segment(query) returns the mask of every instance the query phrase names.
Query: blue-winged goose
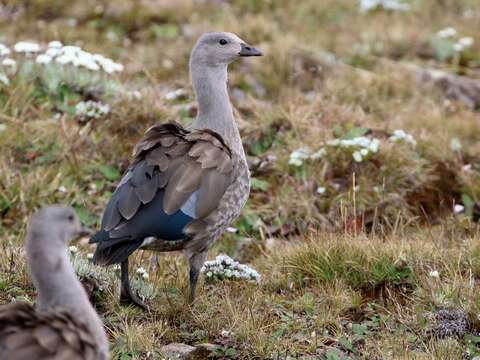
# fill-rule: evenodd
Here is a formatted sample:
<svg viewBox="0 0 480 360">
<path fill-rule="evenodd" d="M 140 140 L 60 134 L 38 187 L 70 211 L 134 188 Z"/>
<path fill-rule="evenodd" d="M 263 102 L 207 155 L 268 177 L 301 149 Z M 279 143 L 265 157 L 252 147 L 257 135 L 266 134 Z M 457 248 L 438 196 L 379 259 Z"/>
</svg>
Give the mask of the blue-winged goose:
<svg viewBox="0 0 480 360">
<path fill-rule="evenodd" d="M 211 32 L 201 36 L 192 50 L 190 61 L 190 73 L 198 104 L 198 115 L 191 127 L 185 128 L 176 123 L 165 123 L 151 127 L 135 147 L 131 165 L 119 184 L 104 212 L 100 231 L 92 237 L 91 242 L 98 244 L 94 257 L 96 264 L 107 265 L 121 263 L 121 300 L 146 307 L 131 290 L 128 275 L 128 257 L 137 249 L 160 251 L 184 250 L 190 266 L 190 300 L 193 301 L 199 272 L 206 259 L 208 249 L 240 213 L 249 195 L 250 176 L 239 132 L 235 122 L 227 88 L 227 67 L 232 61 L 244 56 L 261 56 L 260 51 L 248 45 L 235 34 L 223 32 Z"/>
<path fill-rule="evenodd" d="M 51 206 L 38 211 L 32 218 L 28 227 L 26 246 L 27 261 L 33 282 L 38 292 L 37 305 L 35 310 L 30 304 L 19 302 L 0 306 L 0 360 L 45 360 L 49 359 L 82 360 L 106 360 L 108 356 L 108 341 L 101 320 L 91 305 L 84 289 L 78 280 L 69 260 L 66 247 L 71 239 L 85 232 L 72 208 L 59 206 Z"/>
</svg>

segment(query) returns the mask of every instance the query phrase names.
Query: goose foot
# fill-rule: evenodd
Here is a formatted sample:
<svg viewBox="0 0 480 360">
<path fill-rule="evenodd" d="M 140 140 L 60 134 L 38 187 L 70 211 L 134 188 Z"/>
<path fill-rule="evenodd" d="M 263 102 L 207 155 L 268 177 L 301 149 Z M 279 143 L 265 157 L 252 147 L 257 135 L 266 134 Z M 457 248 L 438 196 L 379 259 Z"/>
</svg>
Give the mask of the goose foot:
<svg viewBox="0 0 480 360">
<path fill-rule="evenodd" d="M 120 299 L 120 303 L 126 305 L 132 305 L 140 307 L 143 310 L 148 310 L 147 306 L 138 296 L 131 288 L 129 280 L 128 267 L 128 259 L 121 263 L 121 284 Z"/>
</svg>

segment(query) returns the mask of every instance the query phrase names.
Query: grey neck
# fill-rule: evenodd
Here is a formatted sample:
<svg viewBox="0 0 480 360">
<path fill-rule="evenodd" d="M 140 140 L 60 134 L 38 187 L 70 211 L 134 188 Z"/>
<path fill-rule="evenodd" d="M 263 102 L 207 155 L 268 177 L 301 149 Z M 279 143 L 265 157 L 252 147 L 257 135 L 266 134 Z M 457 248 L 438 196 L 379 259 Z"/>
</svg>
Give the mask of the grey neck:
<svg viewBox="0 0 480 360">
<path fill-rule="evenodd" d="M 228 77 L 226 65 L 218 66 L 213 66 L 192 61 L 190 65 L 190 69 L 192 81 L 198 103 L 198 115 L 192 127 L 196 129 L 210 129 L 218 133 L 232 150 L 238 154 L 244 154 L 239 131 L 234 119 L 232 106 L 229 98 L 227 84 Z"/>
<path fill-rule="evenodd" d="M 83 286 L 79 282 L 68 257 L 66 245 L 61 239 L 57 239 L 50 229 L 40 225 L 41 229 L 35 230 L 30 229 L 27 238 L 26 248 L 27 260 L 33 282 L 38 292 L 37 305 L 37 311 L 55 311 L 62 310 L 67 312 L 76 319 L 83 322 L 92 333 L 102 354 L 103 358 L 107 359 L 108 349 L 108 342 L 102 322 L 91 305 Z"/>
</svg>

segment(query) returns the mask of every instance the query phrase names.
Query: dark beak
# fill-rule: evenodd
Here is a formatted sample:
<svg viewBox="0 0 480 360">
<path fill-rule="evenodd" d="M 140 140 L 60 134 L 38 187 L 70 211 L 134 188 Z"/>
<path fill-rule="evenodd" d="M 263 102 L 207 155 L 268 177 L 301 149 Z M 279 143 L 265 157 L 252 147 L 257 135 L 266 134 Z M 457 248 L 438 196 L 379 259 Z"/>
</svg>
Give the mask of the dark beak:
<svg viewBox="0 0 480 360">
<path fill-rule="evenodd" d="M 78 233 L 78 237 L 84 237 L 93 235 L 93 230 L 83 225 L 82 226 L 79 232 Z"/>
<path fill-rule="evenodd" d="M 243 57 L 252 56 L 261 56 L 263 55 L 262 52 L 255 48 L 251 47 L 248 45 L 244 43 L 242 43 L 241 46 L 241 50 L 239 53 L 239 55 Z"/>
</svg>

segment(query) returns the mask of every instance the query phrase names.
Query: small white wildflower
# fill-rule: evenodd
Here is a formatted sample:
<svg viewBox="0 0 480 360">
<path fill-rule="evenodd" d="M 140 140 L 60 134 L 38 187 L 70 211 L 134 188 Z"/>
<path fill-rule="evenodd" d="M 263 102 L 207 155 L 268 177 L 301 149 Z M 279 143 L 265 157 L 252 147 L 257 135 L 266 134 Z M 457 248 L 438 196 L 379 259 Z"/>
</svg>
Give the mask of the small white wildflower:
<svg viewBox="0 0 480 360">
<path fill-rule="evenodd" d="M 76 253 L 78 252 L 78 248 L 76 246 L 72 245 L 70 246 L 69 247 L 69 251 L 72 253 Z"/>
<path fill-rule="evenodd" d="M 392 135 L 390 136 L 389 140 L 394 142 L 403 141 L 409 143 L 414 146 L 416 145 L 416 141 L 413 137 L 413 136 L 407 133 L 404 130 L 400 129 L 396 129 L 398 130 L 394 130 Z"/>
<path fill-rule="evenodd" d="M 142 274 L 142 279 L 146 281 L 149 280 L 149 274 L 146 272 Z"/>
<path fill-rule="evenodd" d="M 452 138 L 450 142 L 450 148 L 451 150 L 456 152 L 461 151 L 462 147 L 462 145 L 459 139 L 457 138 Z"/>
<path fill-rule="evenodd" d="M 452 37 L 457 35 L 457 30 L 452 27 L 448 27 L 446 28 L 441 30 L 437 32 L 437 36 L 441 38 L 447 38 Z"/>
<path fill-rule="evenodd" d="M 380 8 L 387 10 L 396 11 L 406 11 L 410 10 L 410 4 L 404 3 L 400 0 L 359 0 L 360 12 L 364 13 Z"/>
<path fill-rule="evenodd" d="M 376 153 L 378 152 L 380 144 L 380 141 L 378 139 L 374 138 L 370 143 L 368 148 L 371 152 Z"/>
<path fill-rule="evenodd" d="M 110 106 L 101 102 L 97 102 L 90 100 L 88 101 L 83 101 L 77 104 L 75 108 L 75 114 L 82 120 L 95 119 L 99 119 L 107 115 L 110 111 Z"/>
<path fill-rule="evenodd" d="M 474 39 L 471 37 L 463 37 L 459 39 L 458 42 L 460 44 L 465 48 L 467 48 L 471 47 L 474 43 Z"/>
<path fill-rule="evenodd" d="M 142 267 L 140 267 L 136 269 L 136 273 L 140 275 L 142 275 L 146 273 L 146 270 Z"/>
<path fill-rule="evenodd" d="M 94 256 L 94 254 L 92 253 L 88 253 L 86 257 L 88 258 L 86 259 L 92 260 Z"/>
<path fill-rule="evenodd" d="M 315 160 L 317 160 L 325 156 L 327 153 L 326 149 L 322 147 L 317 151 L 310 155 L 310 159 Z"/>
<path fill-rule="evenodd" d="M 0 44 L 0 56 L 5 56 L 10 54 L 11 52 L 11 51 L 8 47 L 1 43 Z"/>
<path fill-rule="evenodd" d="M 362 154 L 358 151 L 354 151 L 352 155 L 353 159 L 357 162 L 362 162 L 363 160 Z"/>
<path fill-rule="evenodd" d="M 164 68 L 169 70 L 173 68 L 174 66 L 174 62 L 172 60 L 168 59 L 164 59 L 163 61 L 162 59 L 162 65 Z"/>
<path fill-rule="evenodd" d="M 62 65 L 65 65 L 73 62 L 73 57 L 65 54 L 60 56 L 55 59 L 56 62 Z"/>
<path fill-rule="evenodd" d="M 364 148 L 360 150 L 361 155 L 365 157 L 366 156 L 369 154 L 369 150 L 365 148 Z"/>
<path fill-rule="evenodd" d="M 464 207 L 463 205 L 459 204 L 455 204 L 453 210 L 455 214 L 459 214 L 463 212 L 465 208 Z"/>
<path fill-rule="evenodd" d="M 466 172 L 470 172 L 472 169 L 472 165 L 470 164 L 466 164 L 462 166 L 462 171 Z"/>
<path fill-rule="evenodd" d="M 239 230 L 234 227 L 227 227 L 226 231 L 230 233 L 237 233 L 238 231 Z"/>
<path fill-rule="evenodd" d="M 48 64 L 52 61 L 52 57 L 48 55 L 44 54 L 39 54 L 41 55 L 38 55 L 35 61 L 39 64 Z"/>
<path fill-rule="evenodd" d="M 429 276 L 435 278 L 439 278 L 439 272 L 436 270 L 431 271 L 429 272 Z"/>
<path fill-rule="evenodd" d="M 212 277 L 213 275 L 214 274 L 210 271 L 209 270 L 206 274 L 207 277 Z"/>
<path fill-rule="evenodd" d="M 23 53 L 33 53 L 38 52 L 41 50 L 39 44 L 33 42 L 22 41 L 18 42 L 14 45 L 14 49 L 16 52 Z"/>
<path fill-rule="evenodd" d="M 66 193 L 67 191 L 66 187 L 62 185 L 63 186 L 60 186 L 57 190 L 62 193 Z"/>
<path fill-rule="evenodd" d="M 16 65 L 16 61 L 10 58 L 5 58 L 4 60 L 3 58 L 2 64 L 3 66 L 10 67 L 15 67 Z"/>
<path fill-rule="evenodd" d="M 229 337 L 231 334 L 231 332 L 226 330 L 222 330 L 221 332 L 221 336 L 224 337 Z"/>
<path fill-rule="evenodd" d="M 171 101 L 178 99 L 187 95 L 187 93 L 184 89 L 180 88 L 169 92 L 162 97 L 166 100 Z"/>
<path fill-rule="evenodd" d="M 462 44 L 458 42 L 454 44 L 453 45 L 453 49 L 457 52 L 463 52 L 465 50 L 465 46 Z"/>
<path fill-rule="evenodd" d="M 324 194 L 326 192 L 326 188 L 321 186 L 318 186 L 316 190 L 317 194 Z"/>
<path fill-rule="evenodd" d="M 63 44 L 59 41 L 55 40 L 54 41 L 50 41 L 48 44 L 48 47 L 51 48 L 62 48 Z"/>
<path fill-rule="evenodd" d="M 45 53 L 45 55 L 50 56 L 52 58 L 53 58 L 61 54 L 62 52 L 62 50 L 57 48 L 49 48 Z"/>
<path fill-rule="evenodd" d="M 308 159 L 308 158 L 310 154 L 310 149 L 308 148 L 300 148 L 295 150 L 290 154 L 289 161 L 289 165 L 297 166 L 298 167 L 303 165 L 304 160 Z"/>
</svg>

